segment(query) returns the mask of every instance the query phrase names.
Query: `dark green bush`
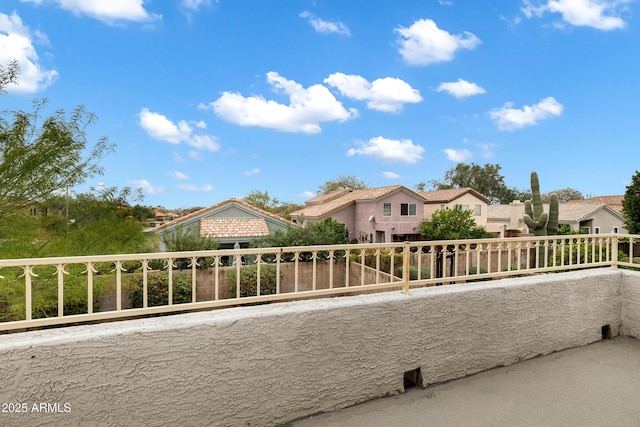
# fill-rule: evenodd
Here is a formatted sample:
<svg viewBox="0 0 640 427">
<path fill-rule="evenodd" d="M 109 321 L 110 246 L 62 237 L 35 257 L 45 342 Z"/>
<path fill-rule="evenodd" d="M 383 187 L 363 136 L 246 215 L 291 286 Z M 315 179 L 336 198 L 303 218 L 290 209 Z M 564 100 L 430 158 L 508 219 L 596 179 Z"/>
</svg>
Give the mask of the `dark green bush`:
<svg viewBox="0 0 640 427">
<path fill-rule="evenodd" d="M 418 280 L 418 267 L 412 264 L 409 268 L 409 276 L 410 280 Z M 420 267 L 421 275 L 420 279 L 429 279 L 431 276 L 429 267 L 424 265 Z M 398 271 L 398 277 L 402 277 L 403 272 L 403 268 L 404 267 L 400 266 L 397 271 Z"/>
<path fill-rule="evenodd" d="M 240 268 L 240 297 L 257 296 L 257 280 L 258 278 L 257 265 L 244 266 Z M 277 271 L 275 266 L 260 264 L 260 295 L 268 295 L 276 293 L 277 277 Z M 228 293 L 230 298 L 236 298 L 237 282 L 237 271 L 234 269 L 229 271 L 227 275 L 228 287 Z M 280 279 L 282 279 L 282 272 L 280 272 Z"/>
<path fill-rule="evenodd" d="M 168 305 L 168 272 L 164 271 L 148 273 L 147 286 L 147 292 L 148 296 L 147 303 L 148 307 L 157 306 Z M 173 286 L 173 304 L 189 303 L 192 299 L 192 276 L 186 272 L 178 271 L 174 271 L 172 276 Z M 143 276 L 140 274 L 132 276 L 127 288 L 128 296 L 132 307 L 137 308 L 143 307 Z"/>
<path fill-rule="evenodd" d="M 481 267 L 479 270 L 479 274 L 478 272 L 478 268 L 476 266 L 472 266 L 469 270 L 469 275 L 484 274 L 488 273 L 487 269 Z M 467 280 L 470 282 L 473 281 L 488 281 L 493 279 L 485 277 L 484 278 L 474 279 Z"/>
<path fill-rule="evenodd" d="M 391 274 L 391 261 L 392 253 L 387 250 L 380 251 L 379 262 L 379 267 L 380 271 Z M 368 249 L 365 253 L 365 265 L 371 268 L 376 268 L 377 260 L 376 250 Z M 399 272 L 403 264 L 403 253 L 393 253 L 394 261 L 394 268 L 396 275 L 402 275 Z M 360 250 L 350 252 L 350 261 L 355 262 L 361 262 L 362 259 Z"/>
<path fill-rule="evenodd" d="M 58 292 L 57 275 L 44 275 L 33 278 L 32 285 L 33 294 L 32 299 L 32 316 L 34 319 L 41 318 L 56 317 L 58 314 Z M 88 312 L 88 300 L 87 279 L 86 275 L 79 275 L 72 274 L 64 276 L 64 292 L 63 305 L 64 315 L 84 314 Z M 94 282 L 93 291 L 93 311 L 96 312 L 100 311 L 100 304 L 99 297 L 103 287 L 98 282 Z"/>
</svg>

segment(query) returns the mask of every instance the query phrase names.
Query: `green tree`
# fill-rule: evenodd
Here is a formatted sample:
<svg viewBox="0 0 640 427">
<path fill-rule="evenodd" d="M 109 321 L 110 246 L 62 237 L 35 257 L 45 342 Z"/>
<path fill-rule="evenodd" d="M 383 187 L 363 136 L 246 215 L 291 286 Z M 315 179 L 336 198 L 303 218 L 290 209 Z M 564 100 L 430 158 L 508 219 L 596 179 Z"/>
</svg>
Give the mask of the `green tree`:
<svg viewBox="0 0 640 427">
<path fill-rule="evenodd" d="M 309 223 L 306 227 L 289 227 L 286 231 L 276 230 L 272 235 L 252 241 L 252 246 L 257 247 L 279 247 L 296 246 L 327 245 L 344 244 L 348 243 L 348 239 L 346 227 L 342 224 L 330 218 L 325 218 L 323 221 Z"/>
<path fill-rule="evenodd" d="M 419 230 L 421 235 L 428 239 L 435 240 L 479 239 L 492 236 L 482 227 L 477 225 L 472 216 L 473 212 L 470 210 L 463 210 L 461 205 L 457 205 L 452 209 L 446 208 L 433 213 L 430 219 L 424 219 L 419 225 Z"/>
<path fill-rule="evenodd" d="M 66 256 L 75 255 L 92 255 L 116 253 L 130 253 L 145 252 L 151 250 L 151 245 L 143 230 L 143 224 L 134 217 L 125 198 L 130 190 L 126 189 L 116 193 L 96 191 L 87 193 L 64 195 L 55 195 L 37 204 L 43 213 L 33 216 L 27 214 L 13 215 L 11 227 L 15 234 L 7 234 L 0 242 L 0 255 L 13 258 L 18 257 Z"/>
<path fill-rule="evenodd" d="M 336 179 L 327 181 L 320 186 L 317 191 L 318 195 L 326 194 L 337 190 L 346 189 L 357 190 L 364 189 L 368 188 L 366 181 L 362 179 L 352 175 L 339 175 Z"/>
<path fill-rule="evenodd" d="M 5 202 L 0 207 L 0 218 L 7 220 L 18 211 L 23 210 L 26 204 L 34 200 L 43 200 L 58 191 L 73 187 L 91 177 L 102 174 L 103 170 L 98 164 L 107 154 L 113 151 L 115 146 L 109 143 L 106 137 L 99 139 L 92 148 L 88 147 L 87 128 L 96 121 L 96 115 L 88 112 L 81 106 L 77 107 L 68 115 L 61 109 L 47 117 L 43 116 L 47 100 L 34 101 L 34 108 L 33 112 L 12 111 L 0 113 L 0 199 Z"/>
<path fill-rule="evenodd" d="M 0 65 L 0 93 L 4 93 L 6 87 L 10 84 L 18 84 L 18 76 L 20 72 L 20 68 L 18 63 L 16 60 L 12 60 L 6 67 Z"/>
<path fill-rule="evenodd" d="M 198 235 L 195 231 L 178 226 L 174 231 L 164 234 L 161 239 L 165 246 L 168 252 L 192 251 L 209 250 L 215 250 L 219 248 L 219 242 L 212 238 Z"/>
<path fill-rule="evenodd" d="M 486 164 L 483 166 L 473 163 L 469 164 L 463 163 L 459 163 L 454 167 L 450 168 L 445 174 L 443 181 L 431 180 L 429 183 L 430 187 L 437 190 L 469 187 L 489 198 L 491 204 L 507 204 L 514 200 L 519 199 L 523 195 L 521 191 L 517 189 L 507 187 L 504 181 L 504 176 L 500 175 L 501 166 L 498 164 Z M 427 185 L 422 182 L 416 185 L 416 189 L 424 189 Z"/>
<path fill-rule="evenodd" d="M 139 221 L 144 224 L 148 219 L 154 218 L 154 208 L 149 206 L 145 206 L 138 204 L 134 205 L 131 210 L 133 216 Z"/>
<path fill-rule="evenodd" d="M 281 203 L 278 199 L 269 195 L 268 191 L 263 192 L 258 190 L 254 190 L 245 196 L 243 200 L 247 203 L 253 206 L 266 211 L 270 211 L 276 208 Z"/>
<path fill-rule="evenodd" d="M 582 200 L 586 197 L 578 190 L 568 187 L 562 189 L 556 190 L 546 193 L 542 195 L 542 199 L 544 203 L 548 203 L 550 198 L 550 194 L 555 193 L 558 195 L 559 203 L 565 203 L 572 200 Z"/>
<path fill-rule="evenodd" d="M 632 178 L 630 185 L 626 187 L 625 196 L 622 203 L 623 207 L 624 221 L 624 225 L 628 232 L 634 234 L 640 233 L 640 172 L 636 171 Z"/>
<path fill-rule="evenodd" d="M 269 195 L 268 191 L 263 192 L 258 190 L 254 190 L 247 195 L 243 200 L 247 203 L 258 208 L 282 217 L 286 219 L 290 219 L 290 213 L 303 207 L 303 205 L 296 204 L 288 202 L 282 202 L 278 199 Z"/>
</svg>

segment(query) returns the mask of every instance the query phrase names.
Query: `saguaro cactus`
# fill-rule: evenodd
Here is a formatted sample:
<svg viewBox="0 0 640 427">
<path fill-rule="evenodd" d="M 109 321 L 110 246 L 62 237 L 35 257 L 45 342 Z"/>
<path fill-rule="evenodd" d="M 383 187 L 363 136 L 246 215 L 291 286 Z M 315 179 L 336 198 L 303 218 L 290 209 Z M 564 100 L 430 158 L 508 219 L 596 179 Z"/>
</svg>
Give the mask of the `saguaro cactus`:
<svg viewBox="0 0 640 427">
<path fill-rule="evenodd" d="M 525 211 L 524 220 L 530 231 L 537 236 L 543 236 L 547 235 L 547 227 L 549 218 L 549 214 L 543 211 L 542 200 L 539 189 L 539 181 L 536 172 L 531 172 L 531 180 L 532 200 L 525 200 Z"/>
<path fill-rule="evenodd" d="M 556 193 L 550 193 L 549 213 L 544 212 L 541 195 L 539 189 L 539 180 L 536 172 L 531 172 L 531 178 L 532 200 L 525 201 L 525 211 L 524 220 L 530 230 L 534 235 L 539 236 L 556 235 L 558 228 L 558 221 L 559 201 Z M 538 258 L 541 262 L 544 262 L 544 243 L 542 240 L 539 245 Z"/>
<path fill-rule="evenodd" d="M 557 234 L 558 226 L 558 217 L 559 203 L 557 193 L 550 193 L 550 200 L 549 213 L 544 212 L 541 195 L 540 194 L 538 177 L 536 172 L 531 172 L 531 178 L 532 200 L 525 201 L 525 211 L 524 220 L 530 230 L 534 235 L 539 236 L 553 235 Z"/>
</svg>

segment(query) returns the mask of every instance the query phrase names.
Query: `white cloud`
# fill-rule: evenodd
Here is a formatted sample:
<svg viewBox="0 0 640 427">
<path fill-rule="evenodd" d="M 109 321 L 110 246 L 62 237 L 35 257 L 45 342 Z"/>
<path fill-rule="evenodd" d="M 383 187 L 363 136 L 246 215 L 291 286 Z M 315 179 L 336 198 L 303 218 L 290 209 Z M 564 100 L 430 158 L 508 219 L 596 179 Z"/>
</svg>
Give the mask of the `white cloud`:
<svg viewBox="0 0 640 427">
<path fill-rule="evenodd" d="M 134 186 L 137 188 L 141 188 L 144 193 L 150 195 L 155 195 L 163 193 L 166 190 L 162 187 L 158 186 L 153 186 L 150 182 L 145 179 L 136 180 L 132 181 Z"/>
<path fill-rule="evenodd" d="M 384 138 L 380 136 L 370 139 L 367 143 L 363 142 L 357 142 L 360 148 L 351 148 L 346 153 L 349 157 L 358 154 L 373 157 L 378 160 L 389 163 L 415 163 L 421 159 L 424 151 L 423 147 L 416 145 L 410 140 L 395 140 Z"/>
<path fill-rule="evenodd" d="M 246 171 L 244 171 L 244 173 L 246 176 L 250 176 L 255 175 L 259 173 L 260 173 L 260 169 L 256 168 Z"/>
<path fill-rule="evenodd" d="M 627 24 L 619 15 L 623 9 L 622 5 L 630 2 L 630 0 L 549 0 L 544 4 L 537 6 L 532 5 L 530 1 L 524 0 L 524 7 L 520 9 L 528 18 L 542 16 L 545 12 L 560 13 L 564 22 L 568 23 L 575 26 L 586 26 L 602 30 L 610 30 L 624 28 Z"/>
<path fill-rule="evenodd" d="M 382 171 L 382 176 L 387 179 L 399 179 L 400 177 L 401 176 L 393 172 L 387 171 L 383 172 Z"/>
<path fill-rule="evenodd" d="M 184 191 L 197 192 L 209 192 L 213 190 L 213 186 L 210 184 L 204 184 L 199 186 L 192 184 L 181 184 L 183 185 L 178 185 L 177 188 Z"/>
<path fill-rule="evenodd" d="M 316 32 L 323 33 L 333 33 L 350 36 L 350 31 L 348 27 L 341 22 L 335 22 L 325 21 L 321 19 L 317 18 L 312 14 L 306 11 L 305 11 L 300 14 L 300 16 L 308 21 L 310 25 L 314 28 Z"/>
<path fill-rule="evenodd" d="M 186 180 L 190 178 L 185 174 L 181 172 L 177 171 L 173 171 L 169 173 L 169 176 L 179 180 Z"/>
<path fill-rule="evenodd" d="M 435 22 L 429 19 L 422 19 L 415 22 L 408 28 L 400 27 L 394 30 L 403 37 L 399 40 L 400 48 L 400 53 L 408 64 L 413 65 L 428 65 L 433 63 L 449 61 L 453 59 L 455 52 L 460 49 L 474 49 L 477 45 L 481 43 L 480 39 L 470 32 L 464 32 L 463 34 L 453 35 L 444 30 L 438 28 Z"/>
<path fill-rule="evenodd" d="M 310 191 L 305 191 L 299 195 L 299 197 L 308 198 L 312 198 L 316 196 L 316 194 Z"/>
<path fill-rule="evenodd" d="M 458 150 L 454 149 L 443 149 L 446 155 L 449 160 L 459 163 L 463 162 L 472 157 L 472 153 L 466 149 L 462 149 Z"/>
<path fill-rule="evenodd" d="M 18 85 L 7 85 L 6 92 L 30 94 L 45 88 L 53 82 L 58 75 L 57 70 L 46 70 L 40 63 L 34 44 L 33 37 L 38 41 L 47 42 L 46 35 L 37 32 L 32 34 L 29 28 L 23 24 L 21 19 L 15 12 L 10 15 L 0 13 L 0 64 L 5 67 L 13 60 L 17 61 L 20 67 L 20 73 L 18 77 Z"/>
<path fill-rule="evenodd" d="M 186 121 L 182 120 L 176 125 L 164 115 L 150 111 L 144 107 L 139 114 L 139 124 L 152 138 L 168 142 L 174 144 L 179 144 L 183 142 L 193 147 L 214 152 L 220 149 L 220 147 L 215 138 L 206 134 L 195 134 L 193 129 Z M 196 127 L 201 128 L 197 123 Z"/>
<path fill-rule="evenodd" d="M 493 158 L 494 156 L 494 150 L 495 144 L 483 143 L 477 143 L 476 145 L 481 151 L 481 156 L 484 158 Z"/>
<path fill-rule="evenodd" d="M 486 93 L 485 89 L 475 84 L 459 78 L 456 82 L 444 82 L 439 85 L 437 89 L 438 92 L 446 91 L 447 92 L 458 99 L 471 96 Z"/>
<path fill-rule="evenodd" d="M 146 22 L 161 19 L 162 15 L 150 14 L 143 6 L 144 0 L 22 0 L 20 1 L 34 3 L 38 5 L 49 3 L 53 3 L 62 9 L 77 15 L 85 15 L 108 24 L 113 24 L 119 21 L 123 21 Z"/>
<path fill-rule="evenodd" d="M 560 116 L 563 110 L 563 105 L 558 102 L 552 97 L 548 97 L 541 100 L 539 103 L 532 106 L 525 106 L 521 109 L 512 108 L 514 103 L 507 103 L 501 108 L 492 110 L 489 112 L 491 119 L 495 122 L 499 129 L 509 131 L 519 129 L 524 127 L 538 124 L 538 121 Z"/>
<path fill-rule="evenodd" d="M 413 88 L 407 83 L 400 79 L 388 77 L 374 80 L 371 84 L 364 78 L 358 75 L 349 75 L 341 73 L 335 73 L 324 79 L 324 83 L 329 85 L 338 89 L 342 95 L 359 100 L 366 100 L 368 108 L 375 110 L 386 112 L 396 112 L 401 111 L 405 103 L 416 103 L 423 101 L 419 91 Z"/>
<path fill-rule="evenodd" d="M 209 6 L 211 5 L 211 0 L 182 0 L 181 5 L 183 8 L 195 11 L 198 11 L 200 7 L 204 5 Z"/>
<path fill-rule="evenodd" d="M 357 117 L 357 110 L 353 109 L 347 111 L 326 87 L 318 84 L 305 88 L 296 82 L 282 77 L 276 72 L 267 72 L 267 80 L 274 88 L 287 95 L 289 99 L 289 105 L 281 104 L 272 100 L 266 100 L 262 95 L 245 97 L 238 93 L 224 92 L 217 100 L 210 104 L 215 114 L 228 121 L 243 126 L 257 126 L 291 132 L 318 133 L 322 131 L 319 123 L 337 121 L 342 122 Z"/>
</svg>

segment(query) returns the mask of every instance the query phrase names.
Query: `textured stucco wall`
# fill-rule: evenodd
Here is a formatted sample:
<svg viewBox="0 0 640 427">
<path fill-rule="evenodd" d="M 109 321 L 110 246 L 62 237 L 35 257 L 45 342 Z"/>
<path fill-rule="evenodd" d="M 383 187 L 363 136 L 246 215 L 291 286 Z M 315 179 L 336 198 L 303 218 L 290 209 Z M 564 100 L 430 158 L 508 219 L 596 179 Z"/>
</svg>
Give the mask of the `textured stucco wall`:
<svg viewBox="0 0 640 427">
<path fill-rule="evenodd" d="M 640 274 L 636 273 L 628 273 L 623 270 L 623 290 L 622 303 L 623 323 L 621 331 L 622 334 L 634 337 L 640 339 Z"/>
<path fill-rule="evenodd" d="M 403 390 L 403 372 L 420 367 L 425 385 L 460 377 L 500 365 L 599 340 L 602 326 L 609 323 L 615 335 L 621 330 L 623 287 L 630 284 L 640 287 L 638 274 L 605 269 L 411 290 L 410 296 L 398 292 L 265 305 L 0 336 L 1 402 L 27 403 L 30 414 L 0 414 L 0 425 L 89 425 L 272 426 L 321 411 L 328 411 Z M 32 413 L 33 403 L 58 403 L 60 412 Z M 633 291 L 637 302 L 640 298 L 640 290 Z M 640 318 L 639 310 L 631 318 Z"/>
</svg>

